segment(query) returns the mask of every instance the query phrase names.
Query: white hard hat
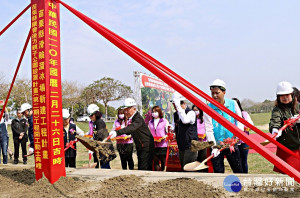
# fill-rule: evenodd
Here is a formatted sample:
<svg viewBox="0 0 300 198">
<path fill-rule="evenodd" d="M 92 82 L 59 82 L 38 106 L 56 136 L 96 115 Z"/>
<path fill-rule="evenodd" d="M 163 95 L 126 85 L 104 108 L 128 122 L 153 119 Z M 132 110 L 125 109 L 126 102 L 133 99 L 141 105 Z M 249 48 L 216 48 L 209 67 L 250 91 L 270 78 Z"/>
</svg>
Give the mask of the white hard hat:
<svg viewBox="0 0 300 198">
<path fill-rule="evenodd" d="M 137 105 L 135 100 L 132 98 L 126 98 L 124 101 L 124 106 L 125 108 L 128 107 L 136 106 Z"/>
<path fill-rule="evenodd" d="M 180 93 L 176 91 L 176 92 L 173 93 L 172 100 L 169 102 L 174 102 L 176 100 L 182 101 L 186 100 L 186 98 L 180 94 Z"/>
<path fill-rule="evenodd" d="M 62 113 L 63 119 L 68 119 L 70 116 L 69 110 L 67 109 L 62 109 Z"/>
<path fill-rule="evenodd" d="M 95 104 L 90 104 L 87 109 L 87 113 L 90 115 L 91 115 L 97 111 L 99 111 L 99 107 Z"/>
<path fill-rule="evenodd" d="M 214 80 L 210 86 L 211 87 L 215 87 L 213 86 L 219 87 L 223 87 L 226 91 L 226 85 L 224 81 L 219 79 L 215 79 L 217 80 Z"/>
<path fill-rule="evenodd" d="M 22 113 L 27 110 L 32 109 L 32 106 L 28 103 L 23 103 L 21 106 L 20 112 Z"/>
<path fill-rule="evenodd" d="M 294 91 L 291 84 L 289 82 L 283 81 L 281 82 L 277 85 L 277 87 L 276 94 L 279 95 L 291 94 Z"/>
</svg>

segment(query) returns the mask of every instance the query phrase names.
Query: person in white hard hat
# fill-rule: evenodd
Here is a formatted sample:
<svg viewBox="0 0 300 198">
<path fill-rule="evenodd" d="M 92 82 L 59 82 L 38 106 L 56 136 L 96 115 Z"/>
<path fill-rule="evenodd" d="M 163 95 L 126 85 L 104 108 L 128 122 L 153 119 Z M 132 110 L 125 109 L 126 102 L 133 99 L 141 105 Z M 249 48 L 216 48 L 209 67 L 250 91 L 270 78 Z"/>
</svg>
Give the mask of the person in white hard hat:
<svg viewBox="0 0 300 198">
<path fill-rule="evenodd" d="M 192 152 L 190 149 L 192 140 L 198 140 L 197 128 L 196 117 L 196 113 L 187 106 L 186 102 L 186 98 L 181 95 L 180 93 L 176 92 L 173 95 L 171 102 L 172 102 L 176 111 L 173 115 L 174 117 L 174 126 L 179 152 L 179 159 L 183 170 L 184 165 L 196 161 L 197 156 L 197 152 Z"/>
<path fill-rule="evenodd" d="M 125 134 L 130 135 L 132 136 L 136 146 L 138 161 L 138 170 L 152 170 L 152 159 L 154 148 L 154 139 L 150 131 L 143 118 L 137 110 L 136 105 L 137 107 L 137 105 L 134 99 L 130 98 L 126 98 L 124 101 L 124 113 L 125 115 L 128 119 L 128 123 L 127 127 L 124 128 L 116 131 L 111 131 L 110 134 L 111 136 L 112 134 L 112 138 Z"/>
<path fill-rule="evenodd" d="M 98 141 L 102 141 L 106 138 L 108 137 L 108 131 L 107 131 L 105 122 L 101 119 L 102 115 L 103 114 L 99 111 L 99 107 L 95 104 L 90 104 L 87 109 L 87 112 L 93 124 L 93 139 Z M 102 160 L 100 160 L 100 164 L 99 162 L 96 153 L 93 153 L 94 161 L 98 165 L 94 168 L 99 168 L 99 163 L 102 169 L 110 169 L 110 163 L 108 162 L 106 163 Z M 114 152 L 114 148 L 112 144 L 108 145 L 103 145 Z M 101 153 L 99 158 L 103 158 L 104 157 Z M 111 140 L 106 141 L 109 142 L 111 142 Z"/>
<path fill-rule="evenodd" d="M 225 173 L 224 164 L 224 155 L 229 163 L 231 168 L 234 173 L 243 173 L 242 162 L 241 163 L 240 152 L 237 144 L 234 147 L 235 151 L 231 153 L 229 148 L 225 149 L 221 152 L 216 148 L 211 149 L 214 156 L 211 161 L 212 161 L 213 167 L 215 173 Z M 225 98 L 226 90 L 226 85 L 224 81 L 216 78 L 210 86 L 211 94 L 212 98 L 216 100 L 219 103 L 238 115 L 238 116 L 242 117 L 242 114 L 237 102 L 231 99 Z M 210 121 L 212 122 L 215 140 L 217 144 L 228 138 L 232 138 L 234 135 L 228 130 L 213 119 Z M 244 131 L 244 126 L 239 122 L 238 122 L 233 118 L 227 114 L 222 111 L 217 107 L 211 103 L 207 104 L 218 113 L 233 124 L 235 124 L 240 130 Z"/>
<path fill-rule="evenodd" d="M 32 107 L 31 105 L 27 103 L 23 103 L 20 110 L 21 112 L 25 117 L 28 121 L 29 126 L 28 129 L 28 135 L 30 143 L 30 147 L 28 151 L 29 152 L 28 155 L 29 155 L 33 154 L 34 150 L 34 144 L 33 127 L 33 116 Z"/>
<path fill-rule="evenodd" d="M 75 124 L 70 123 L 70 114 L 68 109 L 63 109 L 62 112 L 63 120 L 64 140 L 65 155 L 65 167 L 69 167 L 76 168 L 76 154 L 77 156 L 76 147 L 76 143 L 74 142 L 76 139 L 75 135 L 83 136 L 84 134 L 83 130 L 79 131 Z"/>
<path fill-rule="evenodd" d="M 276 139 L 277 141 L 286 147 L 291 150 L 299 156 L 300 154 L 300 128 L 299 124 L 300 122 L 300 118 L 294 126 L 288 127 L 283 132 L 279 130 L 284 124 L 286 120 L 299 116 L 297 106 L 297 99 L 295 96 L 294 90 L 289 82 L 283 81 L 277 85 L 275 106 L 272 113 L 269 125 L 269 131 L 273 134 L 277 134 Z M 277 148 L 276 155 L 282 159 L 298 171 L 300 171 L 300 160 L 295 157 L 290 155 L 278 147 Z M 280 169 L 275 166 L 274 169 L 275 172 L 284 173 Z"/>
</svg>

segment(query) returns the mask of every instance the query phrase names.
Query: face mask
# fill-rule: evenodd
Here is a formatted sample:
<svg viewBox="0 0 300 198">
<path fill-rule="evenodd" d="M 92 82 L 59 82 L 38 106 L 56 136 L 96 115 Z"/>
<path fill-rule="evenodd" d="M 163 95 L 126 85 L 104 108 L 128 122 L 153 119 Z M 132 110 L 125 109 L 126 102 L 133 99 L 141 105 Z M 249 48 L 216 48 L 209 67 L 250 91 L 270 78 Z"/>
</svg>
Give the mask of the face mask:
<svg viewBox="0 0 300 198">
<path fill-rule="evenodd" d="M 159 115 L 158 112 L 153 112 L 152 115 L 153 118 L 158 118 Z"/>
<path fill-rule="evenodd" d="M 119 118 L 122 119 L 124 119 L 124 114 L 119 114 Z"/>
<path fill-rule="evenodd" d="M 197 116 L 201 113 L 199 111 L 195 111 L 195 112 Z"/>
</svg>

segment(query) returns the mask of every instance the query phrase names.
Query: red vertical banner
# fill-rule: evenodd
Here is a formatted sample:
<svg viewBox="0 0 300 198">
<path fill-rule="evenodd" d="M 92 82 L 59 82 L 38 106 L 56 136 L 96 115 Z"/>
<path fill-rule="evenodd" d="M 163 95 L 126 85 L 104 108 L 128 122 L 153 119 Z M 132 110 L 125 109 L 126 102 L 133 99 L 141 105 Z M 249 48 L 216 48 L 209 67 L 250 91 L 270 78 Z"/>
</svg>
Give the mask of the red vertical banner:
<svg viewBox="0 0 300 198">
<path fill-rule="evenodd" d="M 39 180 L 44 172 L 45 177 L 52 183 L 56 182 L 61 176 L 65 176 L 64 146 L 63 133 L 62 105 L 61 84 L 61 72 L 60 49 L 60 41 L 59 4 L 52 0 L 32 0 L 32 83 L 33 105 L 34 142 L 34 147 L 36 179 Z"/>
</svg>

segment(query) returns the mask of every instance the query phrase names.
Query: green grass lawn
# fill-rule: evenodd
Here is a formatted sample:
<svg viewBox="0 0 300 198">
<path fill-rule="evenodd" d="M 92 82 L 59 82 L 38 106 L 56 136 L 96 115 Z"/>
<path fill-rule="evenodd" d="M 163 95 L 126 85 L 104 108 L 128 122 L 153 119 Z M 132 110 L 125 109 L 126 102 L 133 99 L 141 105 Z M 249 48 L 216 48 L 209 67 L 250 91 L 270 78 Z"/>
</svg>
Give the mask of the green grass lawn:
<svg viewBox="0 0 300 198">
<path fill-rule="evenodd" d="M 264 158 L 258 154 L 249 154 L 248 157 L 249 174 L 263 174 L 274 173 L 273 170 L 273 165 Z M 81 168 L 83 164 L 88 164 L 88 152 L 86 148 L 81 144 L 77 142 L 77 157 L 76 161 L 77 165 L 77 168 Z M 262 113 L 258 114 L 251 114 L 251 117 L 256 125 L 264 125 L 269 123 L 270 115 L 270 113 Z M 111 167 L 114 169 L 121 169 L 121 166 L 119 156 L 117 156 L 117 158 L 111 162 Z M 88 122 L 76 122 L 77 126 L 81 128 L 85 132 L 89 131 L 89 126 Z M 14 150 L 11 129 L 10 125 L 8 125 L 8 130 L 10 139 L 9 142 L 9 146 L 12 151 Z M 34 159 L 32 155 L 28 160 L 28 164 L 32 166 L 34 166 Z M 106 123 L 108 131 L 110 132 L 113 124 L 112 122 L 107 122 L 109 123 Z M 133 156 L 135 164 L 135 169 L 137 169 L 137 163 L 136 152 L 134 152 Z M 229 166 L 227 162 L 226 169 L 226 173 L 230 173 L 231 171 Z M 21 150 L 20 148 L 20 155 L 19 160 L 22 164 Z M 9 159 L 8 162 L 9 164 L 13 164 L 13 159 Z M 116 151 L 116 146 L 114 142 L 115 149 Z M 118 154 L 117 150 L 116 153 Z M 263 131 L 266 132 L 268 131 Z"/>
<path fill-rule="evenodd" d="M 270 121 L 271 116 L 271 112 L 269 113 L 264 113 L 250 114 L 251 118 L 253 121 L 255 126 L 261 126 L 269 123 Z"/>
</svg>

